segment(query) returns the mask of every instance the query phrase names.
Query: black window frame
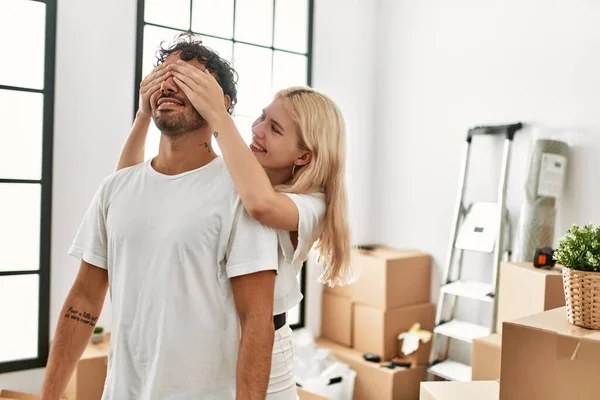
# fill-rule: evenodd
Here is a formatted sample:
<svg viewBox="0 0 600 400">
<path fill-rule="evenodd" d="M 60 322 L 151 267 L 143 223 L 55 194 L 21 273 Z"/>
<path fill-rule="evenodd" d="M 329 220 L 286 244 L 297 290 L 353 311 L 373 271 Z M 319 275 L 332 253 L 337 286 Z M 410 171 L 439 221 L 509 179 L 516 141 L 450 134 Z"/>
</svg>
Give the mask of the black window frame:
<svg viewBox="0 0 600 400">
<path fill-rule="evenodd" d="M 139 107 L 139 83 L 142 81 L 143 53 L 144 26 L 146 25 L 175 30 L 184 31 L 180 29 L 154 23 L 149 23 L 144 20 L 145 4 L 145 0 L 138 0 L 137 6 L 136 37 L 136 64 L 134 88 L 134 99 L 133 120 Z M 314 0 L 308 0 L 308 27 L 307 52 L 302 54 L 307 56 L 307 78 L 306 82 L 307 86 L 312 86 L 313 46 L 314 10 Z M 271 46 L 261 45 L 235 39 L 235 13 L 237 1 L 244 1 L 242 0 L 233 0 L 233 20 L 234 33 L 231 38 L 222 37 L 191 30 L 192 24 L 191 20 L 193 11 L 193 0 L 190 0 L 190 30 L 183 32 L 190 32 L 207 37 L 230 41 L 235 45 L 235 43 L 240 43 L 267 49 L 281 51 L 293 54 L 301 54 L 296 52 L 275 47 L 273 43 Z M 300 273 L 301 277 L 301 291 L 304 297 L 299 306 L 299 319 L 298 323 L 290 325 L 292 329 L 304 328 L 306 321 L 306 294 L 307 264 L 305 261 Z M 277 0 L 273 0 L 273 18 L 275 18 Z M 273 23 L 273 30 L 272 34 L 274 38 L 275 23 Z"/>
<path fill-rule="evenodd" d="M 48 359 L 50 343 L 49 339 L 50 299 L 50 282 L 51 230 L 53 156 L 54 90 L 55 72 L 56 24 L 57 4 L 56 0 L 28 0 L 46 4 L 46 19 L 44 62 L 44 89 L 35 89 L 0 85 L 0 89 L 23 92 L 40 93 L 44 96 L 43 102 L 42 153 L 42 168 L 40 180 L 15 179 L 5 179 L 0 176 L 0 184 L 41 184 L 40 243 L 40 252 L 39 269 L 31 271 L 0 271 L 0 278 L 7 276 L 32 275 L 39 274 L 38 342 L 38 356 L 33 359 L 0 362 L 0 373 L 4 373 L 45 367 Z M 9 320 L 6 326 L 10 326 Z"/>
</svg>

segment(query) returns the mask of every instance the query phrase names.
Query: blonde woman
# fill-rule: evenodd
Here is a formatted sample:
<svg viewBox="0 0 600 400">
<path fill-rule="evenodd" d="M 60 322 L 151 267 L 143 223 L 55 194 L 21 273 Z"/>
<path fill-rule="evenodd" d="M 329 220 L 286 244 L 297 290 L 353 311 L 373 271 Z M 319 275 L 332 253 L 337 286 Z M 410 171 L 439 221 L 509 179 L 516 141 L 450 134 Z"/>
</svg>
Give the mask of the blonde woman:
<svg viewBox="0 0 600 400">
<path fill-rule="evenodd" d="M 252 144 L 248 147 L 240 135 L 230 115 L 227 105 L 234 104 L 235 98 L 225 102 L 223 90 L 209 69 L 202 71 L 181 60 L 166 66 L 160 65 L 142 83 L 140 89 L 140 108 L 119 160 L 118 170 L 143 162 L 143 150 L 154 103 L 166 92 L 165 87 L 176 87 L 189 101 L 211 128 L 222 152 L 223 158 L 246 210 L 254 218 L 263 224 L 278 229 L 279 245 L 279 267 L 275 284 L 274 317 L 276 329 L 268 394 L 268 399 L 293 399 L 297 398 L 293 368 L 293 353 L 290 328 L 285 322 L 285 314 L 302 300 L 297 275 L 315 241 L 323 268 L 319 281 L 331 285 L 344 284 L 350 277 L 350 238 L 346 215 L 345 168 L 345 128 L 340 110 L 329 97 L 308 87 L 294 87 L 280 91 L 252 125 Z"/>
</svg>

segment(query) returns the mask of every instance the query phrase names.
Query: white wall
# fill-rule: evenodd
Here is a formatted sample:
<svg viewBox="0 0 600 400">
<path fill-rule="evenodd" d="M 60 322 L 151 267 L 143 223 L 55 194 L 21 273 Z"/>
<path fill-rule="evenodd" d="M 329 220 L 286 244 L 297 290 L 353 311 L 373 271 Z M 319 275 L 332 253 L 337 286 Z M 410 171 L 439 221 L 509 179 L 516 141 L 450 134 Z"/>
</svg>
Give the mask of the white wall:
<svg viewBox="0 0 600 400">
<path fill-rule="evenodd" d="M 51 328 L 53 334 L 61 307 L 77 272 L 78 262 L 66 254 L 83 215 L 100 181 L 114 170 L 120 149 L 132 121 L 134 96 L 136 1 L 105 0 L 102 5 L 65 0 L 58 3 L 54 167 L 54 187 L 52 223 Z M 363 23 L 362 18 L 374 15 L 374 6 L 367 0 L 337 1 L 316 1 L 313 84 L 337 99 L 347 119 L 349 136 L 354 137 L 370 129 L 373 97 L 372 73 L 374 62 L 371 57 L 362 59 L 364 47 L 371 53 L 370 45 L 374 40 L 374 22 Z M 360 241 L 368 222 L 368 191 L 358 187 L 368 183 L 366 166 L 370 165 L 370 144 L 349 137 L 349 187 L 353 225 L 360 227 L 354 236 Z M 39 369 L 0 375 L 0 387 L 39 393 L 44 370 Z M 318 324 L 320 307 L 320 287 L 314 284 L 319 269 L 312 264 L 309 289 L 309 325 Z M 110 329 L 110 305 L 108 301 L 98 323 Z"/>
<path fill-rule="evenodd" d="M 371 242 L 374 237 L 371 220 L 373 182 L 370 176 L 372 170 L 374 142 L 369 137 L 374 134 L 375 93 L 376 50 L 376 32 L 377 2 L 366 0 L 315 0 L 315 7 L 313 62 L 313 79 L 312 86 L 332 96 L 339 105 L 343 113 L 347 127 L 347 186 L 349 206 L 349 222 L 352 228 L 352 243 L 362 243 Z M 320 268 L 311 257 L 308 261 L 307 297 L 307 327 L 317 335 L 320 331 L 321 287 L 317 282 Z"/>
<path fill-rule="evenodd" d="M 583 0 L 564 1 L 506 0 L 490 1 L 460 0 L 449 2 L 442 0 L 381 0 L 378 38 L 381 42 L 378 65 L 376 134 L 368 137 L 374 142 L 373 173 L 377 178 L 370 212 L 374 225 L 370 228 L 379 242 L 401 248 L 418 248 L 433 254 L 435 265 L 432 300 L 437 301 L 439 280 L 450 235 L 451 215 L 458 183 L 460 153 L 467 129 L 471 125 L 520 121 L 569 130 L 573 146 L 564 198 L 561 203 L 556 231 L 561 234 L 573 223 L 600 222 L 600 188 L 597 184 L 600 167 L 600 64 L 600 31 L 596 28 L 600 14 L 600 3 Z M 469 198 L 494 199 L 499 161 L 501 140 L 484 139 L 473 162 L 471 181 L 477 188 Z M 515 141 L 508 196 L 509 209 L 515 218 L 523 197 L 523 185 L 528 164 L 531 131 L 519 133 Z M 489 267 L 471 262 L 472 274 L 490 279 Z"/>
</svg>

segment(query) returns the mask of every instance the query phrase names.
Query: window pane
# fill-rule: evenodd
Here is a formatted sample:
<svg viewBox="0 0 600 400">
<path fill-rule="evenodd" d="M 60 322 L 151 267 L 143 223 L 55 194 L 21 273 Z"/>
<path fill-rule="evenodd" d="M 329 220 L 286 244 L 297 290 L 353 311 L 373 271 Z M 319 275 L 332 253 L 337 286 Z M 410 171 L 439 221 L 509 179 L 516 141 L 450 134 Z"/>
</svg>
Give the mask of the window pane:
<svg viewBox="0 0 600 400">
<path fill-rule="evenodd" d="M 44 3 L 35 1 L 9 0 L 1 0 L 0 5 L 0 47 L 4 56 L 8 57 L 15 62 L 9 62 L 7 57 L 0 64 L 0 84 L 4 85 L 40 89 L 44 89 L 44 62 L 45 40 L 45 19 L 46 7 Z"/>
<path fill-rule="evenodd" d="M 5 117 L 3 121 L 3 127 L 0 131 L 0 178 L 11 179 L 40 179 L 41 174 L 43 122 L 43 95 L 39 93 L 22 92 L 5 90 L 0 90 L 0 109 Z"/>
<path fill-rule="evenodd" d="M 275 28 L 274 47 L 287 50 L 303 53 L 308 52 L 308 0 L 277 0 L 275 11 Z"/>
<path fill-rule="evenodd" d="M 278 51 L 274 51 L 273 70 L 273 92 L 292 86 L 305 86 L 307 83 L 307 57 L 305 56 Z"/>
<path fill-rule="evenodd" d="M 233 0 L 193 0 L 192 25 L 192 31 L 200 33 L 229 38 L 233 38 L 233 8 L 234 4 Z"/>
<path fill-rule="evenodd" d="M 288 325 L 295 325 L 299 323 L 300 323 L 300 307 L 301 303 L 295 306 L 287 312 L 286 319 Z"/>
<path fill-rule="evenodd" d="M 143 55 L 142 77 L 147 76 L 153 69 L 156 62 L 156 55 L 162 44 L 162 47 L 167 48 L 181 32 L 176 30 L 168 29 L 146 25 L 144 28 Z"/>
<path fill-rule="evenodd" d="M 272 36 L 273 24 L 273 0 L 241 0 L 236 2 L 236 7 L 235 36 L 236 40 L 248 42 L 267 46 L 271 46 L 273 40 Z"/>
<path fill-rule="evenodd" d="M 38 354 L 38 323 L 39 301 L 39 279 L 37 275 L 24 275 L 20 276 L 8 276 L 0 277 L 0 319 L 3 323 L 0 332 L 0 362 L 4 362 L 36 358 Z"/>
<path fill-rule="evenodd" d="M 238 94 L 238 103 L 236 107 L 236 115 L 256 118 L 260 112 L 271 100 L 271 84 L 272 50 L 238 43 L 236 43 L 234 49 L 234 65 L 239 75 Z"/>
<path fill-rule="evenodd" d="M 145 8 L 144 21 L 157 24 L 173 28 L 185 30 L 189 30 L 190 26 L 190 0 L 145 0 Z"/>
<path fill-rule="evenodd" d="M 231 63 L 233 58 L 232 56 L 233 50 L 233 42 L 229 40 L 218 39 L 210 37 L 202 36 L 202 40 L 203 44 L 218 53 L 218 55 L 226 60 Z"/>
<path fill-rule="evenodd" d="M 37 184 L 16 184 L 0 184 L 0 242 L 2 246 L 0 253 L 0 271 L 14 271 L 35 270 L 39 269 L 40 225 L 40 201 L 41 187 Z"/>
<path fill-rule="evenodd" d="M 300 322 L 300 307 L 302 306 L 302 302 L 295 306 L 287 312 L 286 318 L 288 325 L 292 325 L 299 324 Z M 300 287 L 302 287 L 302 273 L 298 273 L 297 276 L 298 282 L 299 280 Z"/>
</svg>

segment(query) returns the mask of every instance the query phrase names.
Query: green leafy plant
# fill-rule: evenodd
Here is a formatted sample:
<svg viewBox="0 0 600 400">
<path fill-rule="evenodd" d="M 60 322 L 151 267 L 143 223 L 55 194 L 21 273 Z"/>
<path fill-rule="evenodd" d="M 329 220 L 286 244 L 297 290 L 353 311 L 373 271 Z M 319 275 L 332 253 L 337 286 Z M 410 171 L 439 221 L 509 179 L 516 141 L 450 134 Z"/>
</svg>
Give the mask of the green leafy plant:
<svg viewBox="0 0 600 400">
<path fill-rule="evenodd" d="M 554 253 L 554 259 L 559 263 L 571 269 L 583 271 L 600 272 L 600 226 L 595 228 L 590 223 L 581 227 L 574 224 L 560 240 L 558 247 Z"/>
<path fill-rule="evenodd" d="M 94 334 L 102 334 L 104 332 L 104 328 L 102 327 L 95 327 L 93 333 Z"/>
</svg>

